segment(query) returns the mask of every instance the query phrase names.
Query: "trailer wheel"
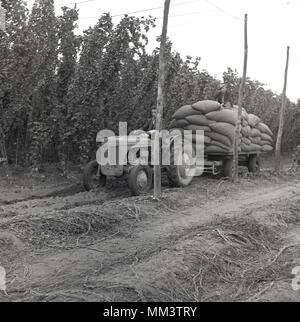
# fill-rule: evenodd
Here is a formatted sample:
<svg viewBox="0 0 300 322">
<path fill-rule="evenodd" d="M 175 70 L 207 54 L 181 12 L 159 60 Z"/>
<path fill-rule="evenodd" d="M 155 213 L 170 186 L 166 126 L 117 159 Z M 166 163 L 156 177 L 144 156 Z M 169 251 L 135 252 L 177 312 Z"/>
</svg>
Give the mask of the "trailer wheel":
<svg viewBox="0 0 300 322">
<path fill-rule="evenodd" d="M 183 151 L 177 151 L 177 153 L 173 146 L 171 150 L 171 160 L 170 165 L 166 167 L 168 179 L 171 185 L 178 187 L 185 187 L 191 184 L 195 175 L 196 168 L 194 163 L 195 159 L 195 152 L 194 147 L 190 150 L 183 148 Z M 179 163 L 175 161 L 178 160 L 180 152 L 182 153 L 182 165 L 175 165 Z"/>
<path fill-rule="evenodd" d="M 152 175 L 152 171 L 150 167 L 146 166 L 139 165 L 132 168 L 129 174 L 128 179 L 128 184 L 132 195 L 137 196 L 141 194 L 148 193 L 152 188 L 152 182 L 153 180 Z"/>
<path fill-rule="evenodd" d="M 88 191 L 102 187 L 104 187 L 106 183 L 106 177 L 101 174 L 98 178 L 97 173 L 98 175 L 98 168 L 99 166 L 96 160 L 89 162 L 84 169 L 83 174 L 83 185 L 86 191 Z"/>
<path fill-rule="evenodd" d="M 250 155 L 248 161 L 248 168 L 249 172 L 256 174 L 260 172 L 260 163 L 261 165 L 260 158 L 256 155 Z"/>
<path fill-rule="evenodd" d="M 223 172 L 225 177 L 232 178 L 233 176 L 233 158 L 227 158 L 223 160 Z"/>
</svg>

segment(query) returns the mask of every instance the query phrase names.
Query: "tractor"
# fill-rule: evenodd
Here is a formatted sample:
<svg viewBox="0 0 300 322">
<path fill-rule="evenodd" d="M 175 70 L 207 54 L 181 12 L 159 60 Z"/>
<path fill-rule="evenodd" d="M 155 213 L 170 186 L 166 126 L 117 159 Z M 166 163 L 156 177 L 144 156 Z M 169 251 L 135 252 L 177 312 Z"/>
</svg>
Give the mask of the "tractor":
<svg viewBox="0 0 300 322">
<path fill-rule="evenodd" d="M 96 156 L 96 160 L 89 162 L 84 169 L 83 178 L 83 186 L 88 191 L 106 186 L 107 177 L 121 177 L 126 175 L 131 193 L 135 196 L 149 192 L 152 188 L 153 184 L 153 166 L 150 161 L 151 151 L 151 131 L 146 133 L 139 130 L 128 136 L 105 137 L 98 134 L 96 141 L 99 146 Z M 176 165 L 175 158 L 179 156 L 176 150 L 173 138 L 168 142 L 170 150 L 170 165 L 166 166 L 162 166 L 162 171 L 166 171 L 170 184 L 179 187 L 184 187 L 189 185 L 193 179 L 195 172 L 195 166 L 193 166 L 195 157 L 195 153 L 193 149 L 186 149 L 184 146 L 180 152 L 182 159 L 181 165 Z M 108 149 L 113 148 L 117 156 L 114 164 L 103 164 L 102 159 L 104 156 L 101 152 L 101 148 L 103 144 L 107 145 Z M 145 162 L 136 164 L 130 162 L 130 152 L 134 151 L 137 144 L 140 145 L 136 156 L 141 157 L 139 154 L 142 149 L 148 151 Z M 127 153 L 123 153 L 120 160 L 119 152 L 122 148 Z M 160 147 L 162 150 L 162 140 L 160 137 Z"/>
</svg>

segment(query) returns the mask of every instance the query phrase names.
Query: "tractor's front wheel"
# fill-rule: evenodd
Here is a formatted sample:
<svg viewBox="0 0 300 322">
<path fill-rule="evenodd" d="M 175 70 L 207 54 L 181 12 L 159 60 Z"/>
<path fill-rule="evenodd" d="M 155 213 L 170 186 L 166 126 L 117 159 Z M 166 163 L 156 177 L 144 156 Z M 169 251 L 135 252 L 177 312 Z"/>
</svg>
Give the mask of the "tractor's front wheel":
<svg viewBox="0 0 300 322">
<path fill-rule="evenodd" d="M 106 176 L 103 176 L 98 169 L 99 167 L 97 161 L 90 161 L 85 167 L 83 173 L 83 185 L 86 191 L 88 191 L 96 189 L 102 187 L 104 187 L 106 183 Z"/>
<path fill-rule="evenodd" d="M 132 168 L 129 174 L 128 179 L 128 184 L 132 195 L 137 196 L 141 194 L 148 193 L 152 188 L 152 183 L 153 179 L 152 175 L 152 171 L 150 167 L 146 166 L 139 165 Z"/>
</svg>

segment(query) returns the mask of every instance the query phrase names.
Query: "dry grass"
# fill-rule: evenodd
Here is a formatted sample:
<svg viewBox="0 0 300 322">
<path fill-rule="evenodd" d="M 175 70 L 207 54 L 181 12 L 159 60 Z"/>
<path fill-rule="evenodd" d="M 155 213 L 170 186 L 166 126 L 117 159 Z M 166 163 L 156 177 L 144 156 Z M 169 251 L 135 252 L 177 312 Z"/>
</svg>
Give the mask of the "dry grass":
<svg viewBox="0 0 300 322">
<path fill-rule="evenodd" d="M 95 206 L 93 211 L 74 211 L 70 210 L 66 211 L 58 211 L 42 216 L 38 216 L 31 218 L 18 218 L 0 226 L 0 231 L 9 231 L 16 235 L 27 245 L 36 249 L 50 246 L 59 245 L 61 246 L 66 245 L 70 246 L 76 244 L 80 241 L 93 237 L 95 235 L 105 237 L 114 234 L 118 232 L 122 235 L 126 235 L 134 223 L 136 218 L 133 218 L 131 208 L 127 208 L 123 205 L 117 205 L 113 210 L 108 207 Z"/>
<path fill-rule="evenodd" d="M 153 269 L 155 278 L 147 281 L 141 272 L 141 268 L 135 265 L 131 266 L 133 277 L 128 281 L 124 280 L 119 282 L 107 283 L 94 281 L 83 287 L 81 282 L 59 272 L 45 283 L 37 281 L 28 288 L 26 281 L 18 285 L 17 289 L 10 289 L 15 294 L 11 301 L 21 293 L 23 298 L 32 301 L 50 301 L 54 300 L 83 301 L 91 300 L 108 301 L 174 301 L 178 302 L 191 301 L 258 301 L 265 292 L 272 288 L 275 282 L 291 279 L 292 259 L 300 256 L 300 245 L 285 245 L 277 229 L 268 227 L 251 218 L 238 218 L 221 219 L 207 226 L 200 227 L 197 234 L 184 237 L 177 241 L 175 247 L 180 244 L 181 248 L 180 254 L 171 247 L 167 256 L 173 256 L 173 265 L 167 266 L 161 271 L 156 267 L 149 267 L 147 259 L 140 265 L 147 265 L 147 269 Z M 125 217 L 109 214 L 109 219 L 103 215 L 96 220 L 94 216 L 84 217 L 79 221 L 73 217 L 65 221 L 63 227 L 50 229 L 47 224 L 49 234 L 53 233 L 57 236 L 71 234 L 77 238 L 97 229 L 112 233 L 111 228 L 119 225 L 119 220 L 123 226 Z M 127 220 L 139 220 L 140 209 L 136 206 L 128 209 Z M 210 240 L 214 248 L 206 248 L 203 244 L 203 240 Z M 52 224 L 60 225 L 63 223 L 56 219 Z M 183 263 L 175 257 L 183 255 Z M 45 230 L 46 226 L 41 227 Z"/>
<path fill-rule="evenodd" d="M 83 244 L 92 244 L 95 237 L 99 239 L 117 235 L 128 237 L 134 228 L 140 220 L 159 212 L 169 211 L 167 204 L 161 204 L 152 200 L 151 196 L 140 196 L 142 197 L 117 199 L 98 204 L 95 201 L 94 205 L 85 205 L 65 207 L 59 210 L 47 211 L 46 213 L 28 217 L 24 217 L 20 215 L 16 216 L 12 214 L 1 213 L 2 218 L 7 217 L 8 221 L 0 224 L 0 232 L 9 232 L 13 234 L 30 248 L 35 250 L 48 247 L 69 248 Z"/>
<path fill-rule="evenodd" d="M 300 258 L 300 245 L 288 245 L 281 238 L 283 230 L 290 225 L 298 225 L 300 220 L 300 202 L 297 194 L 296 198 L 279 207 L 275 204 L 269 215 L 276 219 L 273 225 L 268 225 L 249 216 L 242 216 L 228 219 L 220 218 L 208 225 L 196 227 L 185 236 L 179 236 L 172 245 L 161 249 L 159 245 L 155 245 L 155 251 L 144 257 L 139 255 L 140 262 L 130 265 L 131 273 L 127 280 L 123 278 L 116 282 L 100 281 L 84 283 L 86 276 L 74 276 L 58 271 L 55 276 L 47 277 L 47 281 L 37 280 L 29 286 L 25 278 L 30 272 L 24 271 L 21 281 L 16 281 L 18 288 L 10 288 L 13 295 L 9 300 L 22 299 L 37 301 L 65 300 L 80 301 L 88 300 L 111 301 L 119 300 L 148 301 L 256 301 L 278 281 L 291 279 L 292 258 Z M 143 197 L 108 201 L 100 205 L 79 206 L 73 209 L 73 205 L 65 209 L 57 210 L 29 218 L 14 218 L 13 214 L 0 213 L 9 219 L 8 223 L 0 225 L 0 264 L 10 267 L 17 256 L 22 256 L 22 251 L 27 248 L 32 251 L 67 248 L 82 246 L 89 249 L 97 236 L 97 242 L 113 236 L 130 237 L 139 221 L 156 215 L 167 216 L 174 212 L 178 212 L 193 205 L 199 206 L 209 198 L 218 198 L 239 190 L 241 185 L 236 186 L 223 180 L 208 179 L 184 189 L 166 189 L 162 202 L 154 202 L 151 197 Z M 167 264 L 162 270 L 150 261 L 163 255 L 162 249 L 166 250 Z M 256 185 L 255 178 L 248 182 L 246 178 L 241 178 L 242 185 Z M 213 246 L 208 249 L 202 241 L 209 241 Z M 114 263 L 110 261 L 111 269 L 114 269 Z M 179 244 L 181 251 L 175 249 Z M 16 251 L 17 244 L 21 251 Z M 1 232 L 9 232 L 7 236 Z M 128 265 L 122 262 L 122 267 Z M 7 262 L 3 264 L 3 257 Z"/>
<path fill-rule="evenodd" d="M 288 200 L 285 204 L 280 207 L 276 206 L 273 207 L 271 216 L 272 220 L 278 224 L 283 226 L 284 227 L 288 227 L 288 225 L 297 224 L 299 224 L 300 220 L 300 198 L 299 200 L 295 200 L 291 199 L 293 200 Z M 297 194 L 296 197 L 298 198 Z"/>
<path fill-rule="evenodd" d="M 279 235 L 276 231 L 261 224 L 253 218 L 246 219 L 235 218 L 222 220 L 206 228 L 205 234 L 200 237 L 208 239 L 215 238 L 215 250 L 206 250 L 201 244 L 201 240 L 194 239 L 194 243 L 189 243 L 181 250 L 184 254 L 184 266 L 181 265 L 166 267 L 163 274 L 157 273 L 157 279 L 149 281 L 139 281 L 135 299 L 131 298 L 133 300 L 160 301 L 236 301 L 259 300 L 260 296 L 273 285 L 275 281 L 285 280 L 291 277 L 290 273 L 292 268 L 291 256 L 296 250 L 300 255 L 300 245 L 291 245 L 281 248 L 282 242 Z M 128 289 L 135 286 L 127 285 Z"/>
</svg>

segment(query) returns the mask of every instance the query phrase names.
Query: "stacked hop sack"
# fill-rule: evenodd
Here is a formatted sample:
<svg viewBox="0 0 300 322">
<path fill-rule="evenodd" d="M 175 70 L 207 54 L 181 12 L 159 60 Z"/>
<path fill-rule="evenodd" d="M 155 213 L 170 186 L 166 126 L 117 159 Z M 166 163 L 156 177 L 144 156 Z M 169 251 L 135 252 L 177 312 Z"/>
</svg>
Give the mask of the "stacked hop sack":
<svg viewBox="0 0 300 322">
<path fill-rule="evenodd" d="M 174 114 L 169 129 L 178 128 L 184 130 L 193 130 L 191 131 L 204 130 L 205 154 L 224 153 L 233 153 L 233 147 L 235 131 L 235 127 L 238 119 L 238 109 L 235 105 L 233 109 L 224 109 L 218 102 L 206 100 L 198 102 L 192 105 L 185 105 L 178 109 Z M 273 150 L 273 135 L 270 129 L 256 116 L 252 114 L 248 114 L 243 108 L 241 123 L 241 133 L 239 138 L 240 148 L 240 152 L 268 152 Z M 193 132 L 193 141 L 196 142 L 196 134 Z"/>
<path fill-rule="evenodd" d="M 264 152 L 269 152 L 273 150 L 273 134 L 267 125 L 262 122 L 256 115 L 252 114 L 248 114 L 247 119 L 242 121 L 242 125 L 241 130 L 242 137 L 241 150 L 244 152 L 253 152 L 257 151 Z"/>
</svg>

